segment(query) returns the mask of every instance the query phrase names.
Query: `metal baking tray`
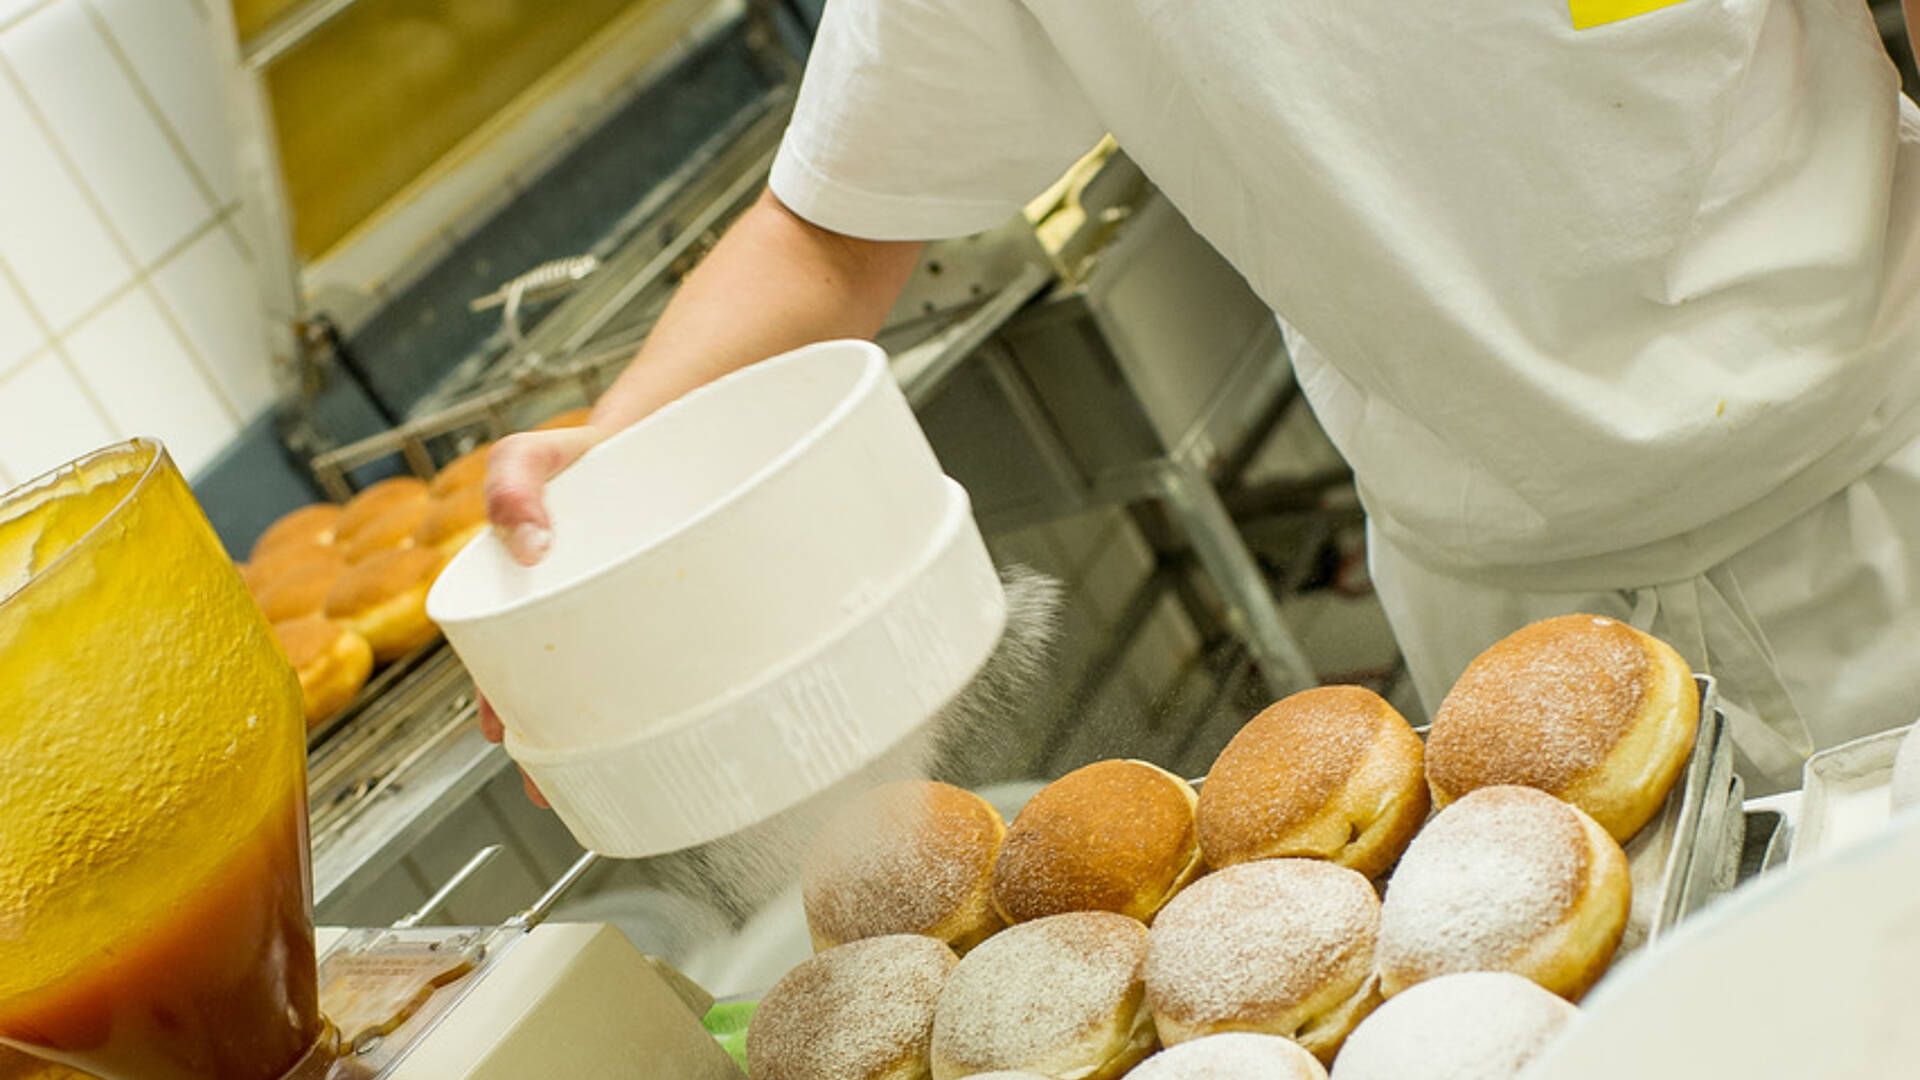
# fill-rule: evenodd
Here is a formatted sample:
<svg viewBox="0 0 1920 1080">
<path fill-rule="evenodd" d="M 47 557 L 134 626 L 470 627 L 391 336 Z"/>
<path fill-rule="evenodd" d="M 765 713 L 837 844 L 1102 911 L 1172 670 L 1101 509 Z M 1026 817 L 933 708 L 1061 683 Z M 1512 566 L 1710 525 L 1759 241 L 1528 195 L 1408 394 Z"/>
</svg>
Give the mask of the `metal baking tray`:
<svg viewBox="0 0 1920 1080">
<path fill-rule="evenodd" d="M 1633 882 L 1633 904 L 1622 948 L 1623 953 L 1653 941 L 1718 896 L 1732 890 L 1737 881 L 1746 828 L 1743 810 L 1743 788 L 1734 770 L 1734 757 L 1729 724 L 1718 704 L 1715 680 L 1711 676 L 1695 675 L 1700 698 L 1700 718 L 1692 755 L 1659 814 L 1625 845 Z"/>
<path fill-rule="evenodd" d="M 1905 727 L 1857 739 L 1811 756 L 1804 767 L 1800 815 L 1788 864 L 1804 864 L 1882 828 L 1891 817 L 1891 776 L 1897 752 L 1910 727 Z"/>
<path fill-rule="evenodd" d="M 1748 829 L 1736 776 L 1728 722 L 1719 707 L 1713 678 L 1697 675 L 1701 712 L 1693 752 L 1660 813 L 1626 846 L 1634 888 L 1634 900 L 1620 955 L 1654 940 L 1736 884 Z M 730 1001 L 758 1000 L 758 993 L 810 952 L 796 888 L 749 920 L 743 937 L 729 945 L 725 974 L 717 979 Z M 1003 783 L 982 793 L 1009 822 L 1045 784 L 1040 780 Z M 1204 786 L 1204 776 L 1188 781 L 1197 788 Z"/>
<path fill-rule="evenodd" d="M 1623 954 L 1655 940 L 1716 897 L 1732 890 L 1737 884 L 1746 832 L 1742 784 L 1735 774 L 1733 748 L 1727 719 L 1718 704 L 1715 679 L 1695 674 L 1701 708 L 1694 746 L 1682 775 L 1671 790 L 1661 811 L 1625 845 L 1632 882 L 1632 907 L 1620 950 Z M 1197 788 L 1204 783 L 1204 777 L 1189 781 Z M 1427 728 L 1416 729 L 1424 740 Z"/>
</svg>

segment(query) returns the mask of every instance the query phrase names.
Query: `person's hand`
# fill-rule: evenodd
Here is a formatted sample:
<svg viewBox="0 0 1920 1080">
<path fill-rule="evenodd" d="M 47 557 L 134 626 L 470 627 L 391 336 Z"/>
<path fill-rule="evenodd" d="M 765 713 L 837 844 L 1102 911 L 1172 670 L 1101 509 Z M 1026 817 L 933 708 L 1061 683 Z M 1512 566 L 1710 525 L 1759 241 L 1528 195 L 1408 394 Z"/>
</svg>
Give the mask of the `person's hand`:
<svg viewBox="0 0 1920 1080">
<path fill-rule="evenodd" d="M 489 521 L 515 560 L 528 567 L 540 562 L 552 542 L 552 529 L 544 497 L 546 483 L 606 436 L 596 427 L 584 426 L 519 433 L 500 439 L 488 454 L 484 491 Z"/>
<path fill-rule="evenodd" d="M 504 725 L 486 698 L 480 697 L 478 705 L 478 721 L 483 736 L 489 741 L 497 744 L 502 742 L 504 737 Z M 529 800 L 540 808 L 550 808 L 550 804 L 531 779 L 522 768 L 521 773 L 524 787 Z"/>
<path fill-rule="evenodd" d="M 514 434 L 498 441 L 488 455 L 484 492 L 489 520 L 517 562 L 529 566 L 539 562 L 551 544 L 552 530 L 544 500 L 545 484 L 605 436 L 593 427 L 569 427 Z M 497 744 L 504 740 L 504 724 L 483 695 L 478 703 L 478 720 L 484 738 Z M 549 803 L 523 769 L 521 773 L 528 798 L 537 806 L 549 809 Z"/>
</svg>

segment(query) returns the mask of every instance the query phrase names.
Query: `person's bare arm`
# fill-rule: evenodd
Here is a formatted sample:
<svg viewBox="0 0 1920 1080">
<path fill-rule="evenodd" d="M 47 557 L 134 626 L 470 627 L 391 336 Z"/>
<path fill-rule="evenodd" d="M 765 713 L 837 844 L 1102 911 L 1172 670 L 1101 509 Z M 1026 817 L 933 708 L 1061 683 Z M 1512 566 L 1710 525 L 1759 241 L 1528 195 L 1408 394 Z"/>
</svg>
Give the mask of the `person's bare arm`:
<svg viewBox="0 0 1920 1080">
<path fill-rule="evenodd" d="M 838 338 L 874 336 L 908 278 L 923 246 L 918 242 L 865 241 L 826 230 L 801 219 L 767 191 L 740 217 L 678 290 L 635 358 L 593 408 L 589 427 L 519 434 L 501 440 L 489 455 L 486 483 L 487 514 L 518 561 L 537 562 L 552 539 L 543 494 L 545 484 L 592 445 L 686 393 L 729 372 L 805 344 Z"/>
<path fill-rule="evenodd" d="M 588 426 L 517 434 L 500 440 L 489 454 L 485 488 L 488 516 L 516 559 L 527 565 L 539 561 L 552 539 L 543 496 L 546 483 L 594 444 L 701 385 L 751 363 L 817 341 L 874 335 L 903 287 L 922 249 L 921 243 L 865 241 L 824 230 L 796 216 L 768 192 L 743 214 L 679 289 L 634 359 L 594 406 Z M 484 699 L 480 703 L 480 726 L 488 740 L 502 740 L 503 723 Z M 538 806 L 547 804 L 529 779 L 527 793 Z"/>
</svg>

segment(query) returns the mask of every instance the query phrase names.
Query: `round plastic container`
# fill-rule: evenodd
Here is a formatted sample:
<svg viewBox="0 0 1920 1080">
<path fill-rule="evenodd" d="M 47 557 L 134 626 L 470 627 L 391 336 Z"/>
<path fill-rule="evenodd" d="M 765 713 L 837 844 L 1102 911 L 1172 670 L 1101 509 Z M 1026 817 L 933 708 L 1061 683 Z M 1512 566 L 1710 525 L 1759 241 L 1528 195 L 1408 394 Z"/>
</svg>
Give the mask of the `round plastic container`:
<svg viewBox="0 0 1920 1080">
<path fill-rule="evenodd" d="M 547 498 L 556 538 L 541 565 L 521 568 L 489 533 L 455 556 L 432 589 L 427 607 L 508 727 L 507 745 L 581 843 L 604 854 L 640 856 L 693 846 L 764 820 L 873 761 L 963 689 L 996 643 L 1006 614 L 999 582 L 958 485 L 944 476 L 876 345 L 848 341 L 809 346 L 733 374 L 689 395 L 595 448 L 550 485 Z"/>
</svg>

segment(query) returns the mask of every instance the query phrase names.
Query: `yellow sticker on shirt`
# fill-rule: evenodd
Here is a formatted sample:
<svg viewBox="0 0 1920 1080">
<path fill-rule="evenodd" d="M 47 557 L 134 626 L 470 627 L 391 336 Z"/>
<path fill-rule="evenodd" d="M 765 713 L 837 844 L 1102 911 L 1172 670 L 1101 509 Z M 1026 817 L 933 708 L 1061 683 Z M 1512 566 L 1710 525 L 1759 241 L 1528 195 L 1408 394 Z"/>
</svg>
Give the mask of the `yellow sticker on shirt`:
<svg viewBox="0 0 1920 1080">
<path fill-rule="evenodd" d="M 1614 23 L 1656 10 L 1677 5 L 1685 0 L 1569 0 L 1574 30 L 1581 30 Z"/>
</svg>

